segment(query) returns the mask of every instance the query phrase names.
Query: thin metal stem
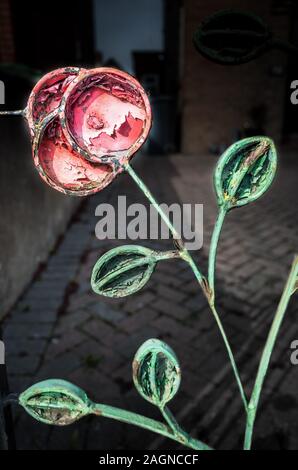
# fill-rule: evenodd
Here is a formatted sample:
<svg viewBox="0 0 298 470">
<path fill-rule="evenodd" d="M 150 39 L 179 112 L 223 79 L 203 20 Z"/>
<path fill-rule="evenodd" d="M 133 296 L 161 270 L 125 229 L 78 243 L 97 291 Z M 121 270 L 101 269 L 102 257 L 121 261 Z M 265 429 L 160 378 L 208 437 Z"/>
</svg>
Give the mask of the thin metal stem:
<svg viewBox="0 0 298 470">
<path fill-rule="evenodd" d="M 239 373 L 234 357 L 233 353 L 226 335 L 222 324 L 214 304 L 209 304 L 212 312 L 217 324 L 220 331 L 227 350 L 228 354 L 233 370 L 235 378 L 239 388 L 240 393 L 246 413 L 248 413 L 248 405 L 247 400 L 240 377 Z"/>
<path fill-rule="evenodd" d="M 155 260 L 160 260 L 175 259 L 180 258 L 180 253 L 176 250 L 172 250 L 174 251 L 167 251 L 163 252 L 161 251 L 155 252 Z"/>
<path fill-rule="evenodd" d="M 148 188 L 145 184 L 136 173 L 132 167 L 131 167 L 128 162 L 125 166 L 125 169 L 129 174 L 140 189 L 154 207 L 161 217 L 162 219 L 169 229 L 174 239 L 180 240 L 180 235 L 170 221 L 168 217 L 161 208 L 160 206 Z"/>
<path fill-rule="evenodd" d="M 181 248 L 180 255 L 190 266 L 208 301 L 211 310 L 221 333 L 231 363 L 244 405 L 245 410 L 247 413 L 247 402 L 236 363 L 223 326 L 214 306 L 214 294 L 210 296 L 208 293 L 208 286 L 206 286 L 204 278 L 190 254 L 185 247 L 179 235 L 169 220 L 167 215 L 163 211 L 149 190 L 130 165 L 126 164 L 125 169 L 130 175 L 144 194 L 149 200 L 158 212 L 170 230 L 174 238 L 179 238 Z M 223 221 L 227 210 L 223 208 L 220 210 L 213 234 L 211 245 L 213 247 L 211 257 L 211 265 L 213 265 L 213 279 L 214 277 L 214 270 L 216 255 L 216 250 Z M 209 260 L 209 267 L 210 265 L 210 258 Z"/>
<path fill-rule="evenodd" d="M 214 286 L 215 282 L 215 270 L 216 262 L 217 248 L 223 224 L 227 211 L 225 207 L 221 206 L 218 213 L 215 225 L 213 231 L 210 246 L 208 262 L 208 282 L 212 297 L 212 301 L 214 302 L 215 296 L 215 290 Z"/>
<path fill-rule="evenodd" d="M 215 273 L 216 261 L 217 249 L 220 236 L 227 210 L 226 206 L 220 206 L 215 224 L 212 235 L 210 246 L 208 262 L 208 281 L 210 292 L 210 296 L 209 305 L 217 324 L 220 331 L 228 353 L 229 357 L 233 370 L 240 392 L 246 413 L 248 413 L 248 405 L 247 400 L 240 377 L 240 375 L 228 340 L 223 326 L 215 306 Z"/>
<path fill-rule="evenodd" d="M 129 411 L 106 405 L 94 403 L 91 406 L 90 412 L 94 414 L 126 423 L 131 424 L 156 433 L 181 443 L 190 448 L 197 450 L 212 450 L 209 446 L 200 441 L 189 436 L 186 441 L 182 441 L 182 437 L 174 434 L 168 426 L 160 422 Z"/>
<path fill-rule="evenodd" d="M 14 110 L 10 111 L 11 110 L 7 111 L 0 111 L 0 116 L 23 116 L 25 112 L 24 110 Z"/>
<path fill-rule="evenodd" d="M 193 439 L 188 433 L 183 430 L 170 410 L 167 406 L 165 406 L 160 408 L 160 410 L 165 420 L 169 426 L 172 430 L 175 436 L 177 437 L 178 441 L 185 445 L 187 445 L 188 442 Z"/>
<path fill-rule="evenodd" d="M 167 406 L 163 406 L 165 407 L 160 407 L 160 411 L 166 422 L 172 430 L 175 435 L 178 436 L 181 434 L 183 434 L 185 433 L 180 431 L 182 431 L 178 423 L 173 415 Z"/>
<path fill-rule="evenodd" d="M 276 340 L 279 331 L 292 294 L 294 293 L 297 282 L 298 274 L 298 257 L 296 256 L 294 260 L 286 283 L 270 329 L 265 346 L 264 347 L 251 397 L 248 407 L 248 412 L 244 444 L 244 450 L 251 450 L 252 437 L 255 419 L 262 389 L 264 381 L 269 365 L 272 353 Z"/>
<path fill-rule="evenodd" d="M 193 259 L 190 254 L 185 247 L 180 235 L 175 228 L 150 191 L 144 183 L 139 177 L 131 166 L 127 163 L 124 168 L 129 174 L 143 193 L 154 207 L 159 214 L 162 219 L 169 229 L 172 235 L 174 240 L 176 240 L 179 245 L 180 251 L 180 257 L 189 263 L 193 270 L 195 274 L 198 281 L 203 288 L 205 287 L 202 274 L 197 267 Z"/>
</svg>

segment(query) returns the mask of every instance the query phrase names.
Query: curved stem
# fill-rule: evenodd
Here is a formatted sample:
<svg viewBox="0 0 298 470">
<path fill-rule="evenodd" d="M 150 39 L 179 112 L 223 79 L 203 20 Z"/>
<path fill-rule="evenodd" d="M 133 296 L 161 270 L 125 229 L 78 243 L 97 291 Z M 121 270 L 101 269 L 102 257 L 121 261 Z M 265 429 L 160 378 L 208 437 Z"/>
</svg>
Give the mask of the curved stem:
<svg viewBox="0 0 298 470">
<path fill-rule="evenodd" d="M 139 177 L 131 166 L 127 163 L 124 168 L 129 174 L 140 189 L 154 207 L 159 214 L 162 219 L 169 229 L 174 239 L 180 240 L 180 235 L 170 221 L 168 217 L 161 208 L 159 204 L 154 197 L 148 188 L 144 183 Z"/>
<path fill-rule="evenodd" d="M 160 422 L 129 411 L 106 405 L 96 403 L 92 403 L 91 407 L 90 412 L 96 415 L 101 416 L 119 421 L 137 426 L 164 436 L 171 439 L 181 443 L 190 448 L 197 450 L 212 450 L 209 446 L 200 441 L 193 438 L 189 436 L 186 442 L 182 441 L 181 437 L 174 434 L 170 428 L 166 425 Z"/>
<path fill-rule="evenodd" d="M 209 255 L 208 262 L 208 282 L 210 289 L 212 297 L 212 301 L 214 302 L 215 294 L 214 284 L 215 276 L 216 256 L 217 252 L 217 248 L 225 216 L 227 212 L 226 208 L 223 206 L 221 206 L 218 213 L 211 240 L 210 245 Z"/>
<path fill-rule="evenodd" d="M 248 405 L 246 396 L 243 387 L 240 377 L 238 369 L 235 361 L 234 356 L 220 319 L 215 307 L 214 304 L 209 304 L 212 312 L 217 324 L 220 331 L 227 350 L 228 354 L 233 370 L 235 378 L 239 388 L 240 393 L 246 413 L 248 413 Z"/>
<path fill-rule="evenodd" d="M 181 257 L 179 252 L 176 250 L 172 250 L 174 251 L 159 251 L 155 252 L 155 260 L 163 260 L 172 259 L 176 259 Z"/>
<path fill-rule="evenodd" d="M 160 410 L 165 420 L 168 424 L 169 426 L 172 430 L 174 434 L 181 443 L 187 446 L 187 443 L 191 441 L 195 441 L 190 435 L 183 430 L 172 413 L 167 406 L 162 407 L 164 408 L 160 408 Z"/>
<path fill-rule="evenodd" d="M 245 436 L 244 447 L 245 450 L 249 450 L 251 446 L 253 430 L 256 415 L 260 397 L 264 381 L 269 365 L 272 353 L 276 340 L 279 331 L 290 299 L 295 290 L 298 274 L 298 257 L 295 257 L 285 286 L 270 329 L 265 346 L 264 347 L 251 397 L 248 407 L 248 413 Z"/>
<path fill-rule="evenodd" d="M 24 110 L 14 110 L 10 111 L 0 111 L 0 116 L 23 116 L 24 114 Z"/>
<path fill-rule="evenodd" d="M 222 207 L 219 212 L 217 221 L 216 222 L 211 243 L 211 252 L 209 258 L 209 269 L 211 269 L 211 281 L 213 278 L 213 288 L 211 291 L 209 285 L 206 285 L 206 281 L 190 254 L 185 247 L 178 233 L 149 190 L 130 165 L 127 163 L 124 168 L 130 175 L 144 194 L 149 200 L 158 212 L 170 230 L 174 238 L 179 240 L 180 248 L 180 255 L 190 266 L 194 274 L 206 297 L 221 334 L 227 350 L 228 354 L 242 398 L 246 413 L 247 411 L 247 402 L 234 357 L 222 324 L 214 305 L 214 271 L 217 245 L 224 218 L 226 213 L 226 208 Z"/>
<path fill-rule="evenodd" d="M 217 248 L 223 224 L 227 211 L 226 206 L 220 206 L 219 210 L 213 231 L 210 246 L 208 262 L 208 281 L 210 292 L 210 298 L 209 305 L 219 329 L 226 347 L 233 370 L 239 389 L 246 413 L 248 412 L 248 406 L 246 397 L 240 377 L 238 369 L 228 340 L 223 326 L 217 311 L 214 303 L 215 299 L 215 274 L 216 262 Z"/>
<path fill-rule="evenodd" d="M 171 233 L 173 238 L 176 242 L 179 247 L 180 258 L 181 257 L 190 264 L 192 268 L 195 273 L 197 279 L 201 286 L 205 289 L 203 277 L 190 254 L 185 247 L 180 235 L 175 228 L 169 219 L 168 216 L 162 209 L 150 191 L 144 183 L 139 177 L 131 166 L 127 163 L 124 167 L 129 174 L 143 193 L 154 207 L 159 214 L 162 219 L 169 229 Z"/>
<path fill-rule="evenodd" d="M 173 415 L 167 406 L 163 406 L 165 407 L 160 407 L 160 411 L 165 420 L 169 426 L 172 430 L 175 435 L 178 436 L 184 434 L 181 429 L 178 423 Z"/>
</svg>

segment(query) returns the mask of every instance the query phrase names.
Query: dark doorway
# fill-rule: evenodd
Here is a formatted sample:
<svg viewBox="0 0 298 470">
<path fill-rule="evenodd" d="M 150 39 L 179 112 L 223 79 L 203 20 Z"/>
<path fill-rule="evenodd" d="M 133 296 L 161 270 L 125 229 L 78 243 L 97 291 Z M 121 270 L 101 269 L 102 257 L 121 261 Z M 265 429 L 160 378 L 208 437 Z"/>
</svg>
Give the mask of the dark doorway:
<svg viewBox="0 0 298 470">
<path fill-rule="evenodd" d="M 181 4 L 181 0 L 132 0 L 128 3 L 112 0 L 108 3 L 103 0 L 94 0 L 94 29 L 96 56 L 96 65 L 115 66 L 123 69 L 136 76 L 142 84 L 149 95 L 153 113 L 153 127 L 149 136 L 146 149 L 149 154 L 156 154 L 176 152 L 180 150 L 180 122 L 178 109 L 179 81 L 179 60 Z"/>
</svg>

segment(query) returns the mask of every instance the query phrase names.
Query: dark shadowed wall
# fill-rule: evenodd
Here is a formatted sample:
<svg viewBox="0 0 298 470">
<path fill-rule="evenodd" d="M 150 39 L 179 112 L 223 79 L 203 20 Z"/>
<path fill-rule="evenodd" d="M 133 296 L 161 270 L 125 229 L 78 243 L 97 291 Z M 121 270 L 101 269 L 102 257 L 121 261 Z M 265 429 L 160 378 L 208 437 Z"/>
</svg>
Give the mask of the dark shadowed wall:
<svg viewBox="0 0 298 470">
<path fill-rule="evenodd" d="M 47 258 L 81 200 L 63 195 L 52 189 L 41 180 L 34 168 L 31 153 L 29 134 L 25 124 L 20 117 L 0 118 L 0 288 L 0 318 L 3 317 L 29 282 L 43 260 Z M 93 65 L 93 27 L 91 1 L 87 0 L 83 2 L 73 1 L 70 7 L 68 3 L 54 0 L 46 13 L 41 2 L 34 0 L 19 3 L 14 0 L 0 0 L 0 78 L 5 83 L 5 104 L 0 106 L 0 110 L 24 108 L 33 84 L 19 74 L 19 68 L 13 65 L 11 74 L 7 74 L 2 66 L 3 63 L 15 63 L 45 72 L 59 65 L 69 65 L 82 64 Z"/>
</svg>

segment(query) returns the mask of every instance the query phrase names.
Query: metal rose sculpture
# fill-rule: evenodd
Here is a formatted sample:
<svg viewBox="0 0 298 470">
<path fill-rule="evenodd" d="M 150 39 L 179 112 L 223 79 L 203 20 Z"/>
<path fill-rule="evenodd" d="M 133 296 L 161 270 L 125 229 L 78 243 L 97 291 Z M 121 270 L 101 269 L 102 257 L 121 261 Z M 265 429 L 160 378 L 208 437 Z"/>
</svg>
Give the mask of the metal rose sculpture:
<svg viewBox="0 0 298 470">
<path fill-rule="evenodd" d="M 151 110 L 147 95 L 139 83 L 127 73 L 111 68 L 100 68 L 89 70 L 71 67 L 67 67 L 50 72 L 40 79 L 31 92 L 25 110 L 0 112 L 4 115 L 21 115 L 27 120 L 30 130 L 35 167 L 44 181 L 55 189 L 69 195 L 84 196 L 98 192 L 111 183 L 116 175 L 128 168 L 128 162 L 145 141 L 151 126 Z"/>
<path fill-rule="evenodd" d="M 208 275 L 205 277 L 186 248 L 179 234 L 152 194 L 130 165 L 131 158 L 145 141 L 151 126 L 151 111 L 148 99 L 141 85 L 127 73 L 112 68 L 100 68 L 89 70 L 68 67 L 46 74 L 34 87 L 25 110 L 0 113 L 22 115 L 28 120 L 32 142 L 34 163 L 42 179 L 52 187 L 66 194 L 82 196 L 98 192 L 112 182 L 119 173 L 126 171 L 158 212 L 172 234 L 174 250 L 162 252 L 140 246 L 128 245 L 112 249 L 99 258 L 92 271 L 91 286 L 96 294 L 117 298 L 128 296 L 142 289 L 154 272 L 157 263 L 179 258 L 189 265 L 208 303 L 223 339 L 241 396 L 246 417 L 244 449 L 251 449 L 253 431 L 260 395 L 278 333 L 290 299 L 298 287 L 298 256 L 294 261 L 264 347 L 251 396 L 246 395 L 230 344 L 216 308 L 215 281 L 216 252 L 224 220 L 229 211 L 257 200 L 270 186 L 276 172 L 277 156 L 274 144 L 268 137 L 260 136 L 244 139 L 235 143 L 226 150 L 217 163 L 214 174 L 214 184 L 218 205 L 218 215 L 214 228 L 210 245 Z M 59 425 L 68 425 L 89 414 L 105 417 L 132 424 L 167 437 L 195 450 L 211 450 L 210 446 L 184 432 L 167 406 L 179 390 L 181 374 L 178 360 L 173 350 L 165 343 L 157 339 L 149 339 L 137 350 L 132 366 L 133 381 L 140 395 L 160 410 L 164 422 L 104 404 L 92 402 L 81 389 L 66 381 L 51 379 L 36 384 L 19 395 L 18 402 L 32 417 L 46 424 Z"/>
</svg>

